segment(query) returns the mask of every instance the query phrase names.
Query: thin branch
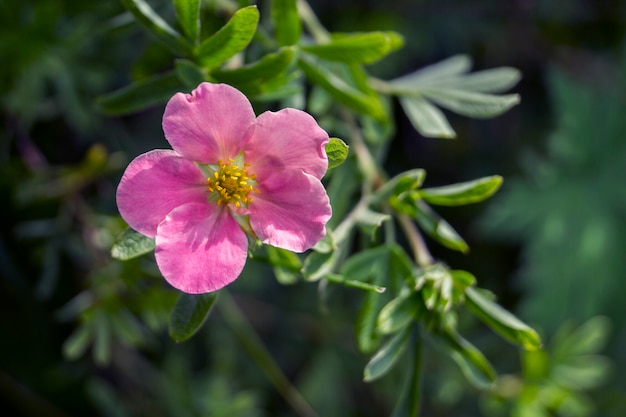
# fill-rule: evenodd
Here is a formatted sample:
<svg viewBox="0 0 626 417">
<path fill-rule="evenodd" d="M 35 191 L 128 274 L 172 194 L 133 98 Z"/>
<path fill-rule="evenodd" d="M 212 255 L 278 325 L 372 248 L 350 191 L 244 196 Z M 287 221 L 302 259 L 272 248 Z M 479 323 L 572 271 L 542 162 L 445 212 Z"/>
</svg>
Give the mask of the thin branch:
<svg viewBox="0 0 626 417">
<path fill-rule="evenodd" d="M 320 417 L 295 387 L 291 383 L 274 360 L 261 338 L 227 291 L 221 291 L 218 307 L 222 312 L 225 320 L 233 331 L 243 346 L 253 359 L 263 371 L 277 391 L 289 404 L 298 416 L 303 417 Z"/>
</svg>

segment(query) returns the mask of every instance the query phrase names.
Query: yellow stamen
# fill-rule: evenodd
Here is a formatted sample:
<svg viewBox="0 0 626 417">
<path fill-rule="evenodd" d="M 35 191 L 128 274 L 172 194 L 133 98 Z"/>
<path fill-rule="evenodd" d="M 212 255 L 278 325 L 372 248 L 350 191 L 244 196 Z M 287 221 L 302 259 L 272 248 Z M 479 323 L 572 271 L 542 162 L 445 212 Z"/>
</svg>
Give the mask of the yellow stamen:
<svg viewBox="0 0 626 417">
<path fill-rule="evenodd" d="M 247 173 L 248 164 L 244 163 L 242 167 L 241 161 L 237 162 L 230 157 L 227 164 L 218 160 L 217 170 L 206 179 L 208 191 L 214 195 L 209 200 L 214 201 L 219 205 L 223 205 L 232 204 L 236 207 L 247 206 L 253 199 L 247 195 L 251 192 L 260 192 L 256 187 L 256 175 Z"/>
</svg>

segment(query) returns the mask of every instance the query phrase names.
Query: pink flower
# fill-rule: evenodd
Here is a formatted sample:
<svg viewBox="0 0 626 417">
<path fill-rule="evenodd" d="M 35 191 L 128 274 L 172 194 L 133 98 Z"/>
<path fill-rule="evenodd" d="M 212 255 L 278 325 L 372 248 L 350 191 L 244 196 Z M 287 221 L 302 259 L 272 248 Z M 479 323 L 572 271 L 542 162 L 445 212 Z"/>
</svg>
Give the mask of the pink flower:
<svg viewBox="0 0 626 417">
<path fill-rule="evenodd" d="M 203 293 L 218 290 L 236 279 L 244 267 L 248 250 L 248 236 L 259 239 L 262 243 L 301 253 L 313 246 L 325 235 L 325 225 L 331 215 L 329 200 L 321 181 L 328 164 L 324 146 L 329 140 L 327 133 L 305 112 L 289 108 L 274 112 L 266 112 L 256 117 L 250 103 L 242 93 L 229 85 L 202 83 L 190 94 L 177 93 L 167 104 L 163 118 L 163 131 L 173 150 L 154 150 L 138 156 L 128 165 L 117 190 L 117 202 L 120 213 L 126 222 L 138 232 L 156 239 L 155 258 L 161 273 L 172 286 L 187 293 Z"/>
</svg>

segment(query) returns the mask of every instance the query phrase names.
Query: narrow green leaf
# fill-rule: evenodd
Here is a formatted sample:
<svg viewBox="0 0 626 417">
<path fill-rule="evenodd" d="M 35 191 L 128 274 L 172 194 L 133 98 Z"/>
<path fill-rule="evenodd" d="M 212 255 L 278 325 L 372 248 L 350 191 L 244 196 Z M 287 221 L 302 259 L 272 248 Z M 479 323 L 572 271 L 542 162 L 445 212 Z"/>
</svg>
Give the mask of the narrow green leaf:
<svg viewBox="0 0 626 417">
<path fill-rule="evenodd" d="M 113 258 L 121 260 L 128 260 L 153 251 L 155 247 L 155 240 L 139 233 L 129 228 L 127 228 L 119 237 L 111 250 L 111 254 Z"/>
<path fill-rule="evenodd" d="M 303 57 L 298 61 L 298 65 L 310 80 L 324 89 L 338 102 L 361 113 L 368 115 L 379 121 L 385 121 L 388 117 L 386 112 L 378 96 L 370 94 L 366 94 L 353 87 L 323 66 L 313 64 Z"/>
<path fill-rule="evenodd" d="M 259 13 L 256 6 L 249 6 L 241 9 L 234 13 L 231 19 L 218 31 L 201 43 L 197 51 L 197 56 L 201 65 L 205 68 L 211 68 L 216 67 L 248 46 L 252 39 L 256 30 L 259 19 Z"/>
<path fill-rule="evenodd" d="M 403 44 L 403 38 L 398 33 L 387 31 L 389 32 L 374 32 L 350 34 L 334 34 L 328 43 L 314 45 L 302 46 L 303 50 L 326 60 L 342 62 L 354 64 L 368 64 L 376 61 L 382 58 L 388 54 L 400 48 Z"/>
<path fill-rule="evenodd" d="M 443 245 L 451 249 L 466 253 L 469 251 L 469 246 L 452 227 L 447 221 L 442 218 L 429 207 L 421 201 L 416 201 L 415 208 L 417 209 L 415 217 L 420 227 L 429 235 Z"/>
<path fill-rule="evenodd" d="M 467 72 L 471 67 L 472 61 L 467 55 L 456 55 L 445 60 L 425 67 L 419 70 L 395 79 L 390 82 L 393 86 L 410 88 L 421 87 L 425 85 L 431 85 L 431 83 Z"/>
<path fill-rule="evenodd" d="M 520 102 L 520 98 L 518 94 L 497 95 L 457 90 L 440 89 L 434 90 L 423 90 L 422 94 L 441 106 L 461 115 L 478 118 L 488 118 L 497 116 L 505 112 Z"/>
<path fill-rule="evenodd" d="M 579 327 L 573 330 L 567 328 L 570 326 L 562 326 L 555 336 L 552 342 L 553 347 L 552 352 L 553 361 L 563 361 L 582 355 L 594 354 L 600 352 L 607 342 L 610 336 L 611 321 L 606 316 L 597 316 L 590 319 Z"/>
<path fill-rule="evenodd" d="M 91 330 L 89 326 L 83 323 L 67 338 L 63 344 L 62 349 L 65 358 L 69 360 L 74 360 L 80 357 L 87 349 L 91 341 Z"/>
<path fill-rule="evenodd" d="M 475 72 L 470 74 L 443 79 L 438 82 L 432 83 L 428 85 L 440 85 L 445 88 L 449 89 L 488 93 L 495 93 L 505 91 L 516 85 L 521 78 L 521 72 L 515 68 L 505 67 L 501 67 Z"/>
<path fill-rule="evenodd" d="M 325 253 L 313 251 L 305 259 L 301 272 L 304 277 L 307 281 L 316 281 L 328 274 L 332 273 L 338 260 L 338 255 L 336 251 Z"/>
<path fill-rule="evenodd" d="M 333 136 L 325 146 L 325 150 L 328 158 L 328 169 L 334 168 L 342 164 L 346 159 L 348 155 L 348 145 L 340 139 Z"/>
<path fill-rule="evenodd" d="M 266 246 L 265 249 L 266 249 L 271 263 L 273 267 L 276 278 L 280 283 L 286 285 L 295 283 L 298 279 L 300 269 L 303 267 L 299 257 L 293 252 L 280 248 L 270 246 Z"/>
<path fill-rule="evenodd" d="M 400 396 L 392 413 L 391 417 L 414 417 L 418 416 L 421 397 L 421 355 L 422 341 L 419 337 L 417 326 L 414 326 L 409 343 L 409 350 L 410 354 L 409 361 L 406 366 L 409 370 Z"/>
<path fill-rule="evenodd" d="M 140 24 L 146 28 L 163 44 L 173 52 L 178 55 L 188 56 L 192 50 L 192 46 L 188 40 L 183 37 L 180 33 L 175 30 L 157 14 L 145 0 L 121 0 L 122 4 L 130 11 Z"/>
<path fill-rule="evenodd" d="M 271 0 L 272 8 L 271 12 L 274 25 L 274 29 L 276 39 L 279 45 L 283 46 L 288 45 L 296 45 L 300 38 L 302 30 L 301 23 L 297 8 L 297 0 Z"/>
<path fill-rule="evenodd" d="M 468 381 L 478 388 L 483 389 L 489 388 L 495 380 L 496 374 L 492 366 L 482 352 L 452 329 L 445 329 L 442 333 L 437 335 L 445 342 L 445 346 L 453 359 L 457 364 Z"/>
<path fill-rule="evenodd" d="M 418 189 L 422 184 L 426 176 L 426 172 L 422 169 L 413 169 L 400 173 L 385 183 L 383 186 L 376 190 L 370 200 L 373 205 L 388 200 L 393 195 L 398 195 L 407 191 Z"/>
<path fill-rule="evenodd" d="M 174 0 L 174 4 L 179 23 L 185 33 L 194 45 L 198 42 L 200 33 L 200 0 Z"/>
<path fill-rule="evenodd" d="M 465 292 L 466 296 L 466 303 L 469 309 L 481 320 L 504 338 L 529 350 L 537 349 L 541 347 L 541 341 L 537 332 L 521 321 L 516 317 L 493 301 L 489 300 L 473 287 L 468 287 Z"/>
<path fill-rule="evenodd" d="M 196 88 L 199 84 L 207 80 L 203 70 L 199 67 L 193 62 L 189 60 L 184 59 L 180 59 L 175 61 L 175 71 L 177 76 L 181 82 L 185 85 L 188 90 L 192 90 Z"/>
<path fill-rule="evenodd" d="M 421 189 L 419 192 L 422 199 L 431 204 L 447 206 L 457 206 L 480 202 L 492 196 L 500 187 L 503 180 L 501 176 L 490 176 L 471 181 L 460 183 L 439 187 Z"/>
<path fill-rule="evenodd" d="M 405 113 L 416 130 L 423 136 L 428 137 L 444 138 L 448 139 L 456 137 L 456 133 L 450 125 L 443 112 L 423 98 L 419 97 L 400 97 L 399 101 Z"/>
<path fill-rule="evenodd" d="M 412 295 L 414 294 L 409 294 L 396 297 L 383 307 L 378 316 L 376 325 L 379 332 L 383 334 L 389 334 L 394 333 L 410 324 L 415 319 L 423 305 L 418 297 Z"/>
<path fill-rule="evenodd" d="M 219 81 L 231 84 L 246 83 L 250 82 L 261 83 L 281 75 L 287 71 L 293 60 L 295 53 L 294 48 L 290 47 L 284 47 L 273 53 L 268 54 L 258 61 L 235 69 L 224 69 L 218 68 L 211 70 L 211 76 Z"/>
<path fill-rule="evenodd" d="M 324 276 L 323 278 L 330 282 L 343 285 L 347 287 L 355 288 L 367 291 L 375 292 L 381 294 L 385 292 L 387 288 L 379 286 L 366 283 L 361 281 L 351 280 L 347 279 L 341 275 L 332 273 Z"/>
<path fill-rule="evenodd" d="M 169 329 L 169 336 L 176 342 L 183 342 L 187 340 L 199 330 L 206 320 L 217 298 L 218 293 L 214 292 L 213 293 L 201 294 L 196 295 L 184 293 L 180 295 L 170 314 Z"/>
<path fill-rule="evenodd" d="M 383 376 L 390 371 L 393 366 L 397 363 L 406 347 L 410 328 L 409 328 L 404 331 L 397 334 L 387 341 L 374 355 L 366 365 L 364 371 L 364 381 L 369 382 L 373 381 Z"/>
<path fill-rule="evenodd" d="M 106 313 L 102 310 L 95 310 L 91 322 L 93 337 L 93 346 L 92 355 L 95 362 L 100 365 L 105 365 L 109 363 L 111 354 L 111 344 L 112 340 L 111 335 L 111 326 L 107 318 Z"/>
<path fill-rule="evenodd" d="M 118 90 L 99 97 L 96 102 L 97 107 L 104 112 L 111 115 L 124 115 L 139 111 L 154 105 L 164 103 L 176 93 L 185 89 L 184 84 L 180 81 L 175 73 L 170 72 L 165 74 L 156 76 L 146 80 L 135 83 Z"/>
<path fill-rule="evenodd" d="M 380 342 L 380 335 L 376 330 L 376 320 L 382 304 L 381 296 L 375 292 L 366 293 L 362 304 L 355 321 L 355 333 L 357 341 L 357 345 L 360 352 L 367 354 L 372 353 L 378 346 Z M 374 276 L 373 285 L 378 285 L 382 280 L 378 277 Z"/>
</svg>

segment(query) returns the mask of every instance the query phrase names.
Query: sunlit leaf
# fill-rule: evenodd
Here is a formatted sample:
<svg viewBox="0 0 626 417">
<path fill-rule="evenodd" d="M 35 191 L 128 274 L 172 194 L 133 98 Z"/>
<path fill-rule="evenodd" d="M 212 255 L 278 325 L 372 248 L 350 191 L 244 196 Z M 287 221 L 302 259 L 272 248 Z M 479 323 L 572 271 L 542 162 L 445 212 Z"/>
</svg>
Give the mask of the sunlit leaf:
<svg viewBox="0 0 626 417">
<path fill-rule="evenodd" d="M 333 136 L 325 146 L 325 150 L 328 158 L 328 169 L 334 168 L 342 164 L 346 159 L 348 155 L 348 145 L 340 139 Z"/>
<path fill-rule="evenodd" d="M 200 63 L 204 68 L 212 68 L 217 66 L 247 47 L 251 40 L 256 30 L 259 19 L 259 13 L 256 6 L 249 6 L 241 9 L 234 13 L 230 20 L 218 31 L 201 43 L 197 50 L 197 56 Z"/>
<path fill-rule="evenodd" d="M 175 30 L 157 14 L 145 0 L 121 0 L 122 4 L 131 12 L 138 22 L 148 29 L 159 41 L 175 53 L 181 55 L 186 56 L 190 54 L 192 50 L 191 43 Z"/>
<path fill-rule="evenodd" d="M 488 198 L 498 190 L 503 180 L 501 176 L 490 176 L 471 181 L 444 186 L 431 188 L 422 188 L 419 192 L 422 199 L 431 204 L 449 206 L 454 206 L 480 202 Z"/>
<path fill-rule="evenodd" d="M 400 48 L 403 44 L 403 38 L 398 34 L 394 32 L 370 32 L 366 33 L 346 34 L 334 34 L 328 43 L 313 45 L 303 46 L 302 49 L 323 59 L 354 64 L 366 64 L 374 62 L 382 58 L 391 52 Z"/>
<path fill-rule="evenodd" d="M 214 292 L 213 293 L 201 294 L 196 295 L 192 294 L 181 293 L 170 315 L 169 328 L 169 334 L 172 339 L 177 342 L 182 342 L 187 340 L 197 332 L 202 326 L 206 320 L 217 298 L 218 293 Z"/>
<path fill-rule="evenodd" d="M 275 37 L 279 45 L 283 46 L 288 45 L 293 45 L 297 44 L 300 38 L 302 30 L 300 19 L 297 8 L 297 0 L 272 0 L 271 3 L 272 9 L 271 11 L 274 24 L 274 31 Z"/>
<path fill-rule="evenodd" d="M 155 247 L 155 240 L 139 233 L 129 228 L 127 228 L 121 235 L 111 249 L 111 254 L 113 258 L 124 260 L 128 260 L 153 251 Z"/>
<path fill-rule="evenodd" d="M 473 287 L 468 287 L 465 292 L 466 294 L 466 303 L 469 309 L 481 320 L 504 338 L 529 350 L 541 348 L 541 341 L 537 332 L 521 321 L 516 317 L 493 301 L 489 300 Z"/>
<path fill-rule="evenodd" d="M 96 101 L 96 105 L 104 112 L 111 115 L 120 115 L 129 114 L 159 104 L 164 103 L 176 93 L 185 90 L 185 86 L 174 72 L 170 72 L 165 74 L 156 76 L 130 85 L 118 90 L 99 97 Z"/>
<path fill-rule="evenodd" d="M 388 340 L 374 355 L 366 365 L 364 371 L 364 379 L 367 383 L 373 381 L 385 375 L 397 363 L 406 347 L 410 328 L 397 334 Z"/>
<path fill-rule="evenodd" d="M 198 41 L 200 33 L 200 0 L 174 0 L 174 5 L 179 22 L 185 33 L 194 44 Z"/>
</svg>

